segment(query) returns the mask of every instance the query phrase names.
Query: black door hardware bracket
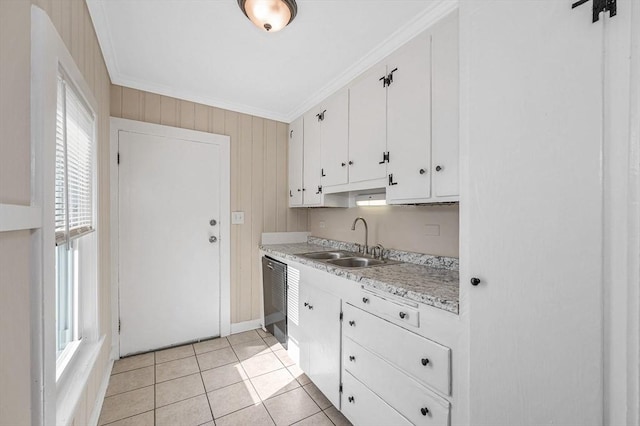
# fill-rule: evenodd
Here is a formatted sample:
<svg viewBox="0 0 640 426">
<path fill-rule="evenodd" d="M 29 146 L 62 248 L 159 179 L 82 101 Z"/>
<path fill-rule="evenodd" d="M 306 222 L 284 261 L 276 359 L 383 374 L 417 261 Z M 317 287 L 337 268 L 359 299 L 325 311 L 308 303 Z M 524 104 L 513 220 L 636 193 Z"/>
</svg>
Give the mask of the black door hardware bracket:
<svg viewBox="0 0 640 426">
<path fill-rule="evenodd" d="M 617 14 L 617 5 L 616 0 L 593 0 L 592 15 L 592 23 L 598 22 L 600 13 L 608 11 L 611 18 Z M 580 0 L 572 4 L 572 9 L 582 5 L 590 0 Z"/>
</svg>

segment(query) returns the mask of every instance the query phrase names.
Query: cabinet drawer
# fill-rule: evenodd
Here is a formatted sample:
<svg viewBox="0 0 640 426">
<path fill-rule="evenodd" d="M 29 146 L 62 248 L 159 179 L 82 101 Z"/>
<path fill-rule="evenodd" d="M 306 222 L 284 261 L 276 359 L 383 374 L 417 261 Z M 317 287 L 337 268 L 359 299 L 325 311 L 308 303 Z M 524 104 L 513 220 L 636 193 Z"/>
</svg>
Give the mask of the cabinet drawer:
<svg viewBox="0 0 640 426">
<path fill-rule="evenodd" d="M 422 386 L 386 361 L 355 343 L 346 337 L 343 341 L 343 368 L 415 425 L 445 426 L 449 424 L 450 405 L 448 401 Z"/>
<path fill-rule="evenodd" d="M 379 296 L 371 292 L 363 291 L 360 301 L 360 307 L 368 311 L 399 324 L 406 324 L 417 328 L 420 324 L 419 319 L 419 312 L 417 304 L 413 307 Z"/>
<path fill-rule="evenodd" d="M 347 303 L 344 308 L 343 336 L 347 337 L 385 359 L 417 380 L 445 394 L 450 396 L 451 360 L 451 353 L 450 349 L 413 333 L 353 306 Z"/>
<path fill-rule="evenodd" d="M 354 425 L 377 425 L 410 426 L 411 422 L 401 415 L 350 374 L 345 372 L 343 379 L 342 412 Z"/>
</svg>

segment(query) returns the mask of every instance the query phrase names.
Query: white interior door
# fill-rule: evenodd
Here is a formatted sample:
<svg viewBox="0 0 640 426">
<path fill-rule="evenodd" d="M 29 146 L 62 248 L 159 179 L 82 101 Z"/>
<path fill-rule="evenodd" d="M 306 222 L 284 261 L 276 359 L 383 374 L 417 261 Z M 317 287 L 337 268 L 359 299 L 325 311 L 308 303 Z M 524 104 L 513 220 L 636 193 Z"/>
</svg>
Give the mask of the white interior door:
<svg viewBox="0 0 640 426">
<path fill-rule="evenodd" d="M 121 324 L 120 341 L 120 354 L 125 355 L 164 347 L 202 338 L 220 335 L 220 252 L 218 239 L 220 235 L 220 149 L 219 145 L 130 132 L 119 131 L 119 312 Z"/>
<path fill-rule="evenodd" d="M 463 43 L 463 113 L 469 117 L 464 141 L 469 164 L 460 195 L 462 245 L 461 301 L 468 297 L 470 344 L 469 423 L 474 425 L 601 424 L 603 415 L 602 266 L 602 199 L 603 21 L 591 23 L 591 3 L 572 10 L 570 1 L 540 1 L 465 2 L 460 14 Z M 482 280 L 476 287 L 470 284 L 471 276 Z"/>
</svg>

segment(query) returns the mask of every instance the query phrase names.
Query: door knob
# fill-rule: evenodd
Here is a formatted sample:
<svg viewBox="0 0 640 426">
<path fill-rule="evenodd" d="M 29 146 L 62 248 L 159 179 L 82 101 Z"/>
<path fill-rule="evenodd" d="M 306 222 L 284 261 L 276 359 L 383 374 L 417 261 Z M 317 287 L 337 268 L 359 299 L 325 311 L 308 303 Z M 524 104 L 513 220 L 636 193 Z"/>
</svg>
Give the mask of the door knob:
<svg viewBox="0 0 640 426">
<path fill-rule="evenodd" d="M 476 286 L 480 284 L 481 280 L 479 278 L 473 277 L 472 279 L 471 277 L 470 283 L 474 286 Z"/>
<path fill-rule="evenodd" d="M 423 407 L 422 409 L 421 407 L 421 413 L 423 416 L 427 416 L 425 415 L 429 414 L 429 409 L 427 407 Z"/>
<path fill-rule="evenodd" d="M 215 219 L 211 219 L 209 223 L 210 223 L 211 226 L 215 226 L 217 225 L 217 221 Z"/>
<path fill-rule="evenodd" d="M 419 170 L 419 173 L 422 175 L 426 173 L 426 169 L 423 168 Z"/>
<path fill-rule="evenodd" d="M 443 168 L 443 167 L 439 165 L 437 166 L 436 167 L 436 171 L 438 171 L 438 172 L 442 170 Z"/>
<path fill-rule="evenodd" d="M 209 238 L 209 242 L 212 243 L 218 242 L 217 241 L 217 237 L 215 236 L 210 236 Z"/>
</svg>

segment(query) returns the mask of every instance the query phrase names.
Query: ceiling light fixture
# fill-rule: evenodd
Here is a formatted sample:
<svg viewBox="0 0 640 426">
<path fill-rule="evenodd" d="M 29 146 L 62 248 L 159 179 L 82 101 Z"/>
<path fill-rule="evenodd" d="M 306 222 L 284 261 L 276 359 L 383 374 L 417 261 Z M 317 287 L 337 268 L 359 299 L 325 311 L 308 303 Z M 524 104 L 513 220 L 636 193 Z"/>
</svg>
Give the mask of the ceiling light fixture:
<svg viewBox="0 0 640 426">
<path fill-rule="evenodd" d="M 295 0 L 238 0 L 238 4 L 242 11 L 256 26 L 268 32 L 275 32 L 280 30 L 289 24 L 295 17 L 297 13 L 297 5 Z"/>
</svg>

